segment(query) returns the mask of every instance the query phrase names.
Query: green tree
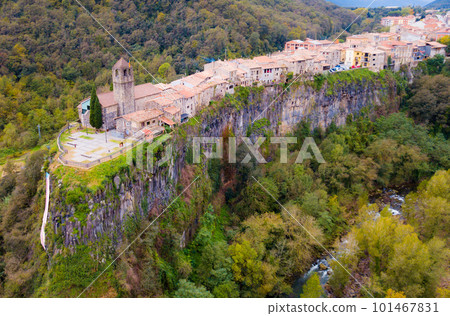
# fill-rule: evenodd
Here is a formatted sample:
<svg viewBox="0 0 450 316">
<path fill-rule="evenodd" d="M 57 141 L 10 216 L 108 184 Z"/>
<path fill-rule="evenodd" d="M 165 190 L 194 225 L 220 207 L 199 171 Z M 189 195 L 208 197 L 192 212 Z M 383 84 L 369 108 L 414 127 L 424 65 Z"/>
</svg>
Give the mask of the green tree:
<svg viewBox="0 0 450 316">
<path fill-rule="evenodd" d="M 413 227 L 394 218 L 386 208 L 382 211 L 380 216 L 370 207 L 361 208 L 357 228 L 353 229 L 350 235 L 354 235 L 358 243 L 359 250 L 370 258 L 371 282 L 371 291 L 376 294 L 384 296 L 387 290 L 403 291 L 407 297 L 429 297 L 434 295 L 448 257 L 448 252 L 443 241 L 435 238 L 426 243 L 420 240 Z"/>
<path fill-rule="evenodd" d="M 174 296 L 178 298 L 211 298 L 214 296 L 203 286 L 197 286 L 193 283 L 184 279 L 182 279 L 179 283 L 179 288 L 175 291 Z"/>
<path fill-rule="evenodd" d="M 10 147 L 15 147 L 17 143 L 17 140 L 19 135 L 16 127 L 14 123 L 11 122 L 6 125 L 4 131 L 3 129 L 3 134 L 2 141 L 5 146 Z"/>
<path fill-rule="evenodd" d="M 92 88 L 90 103 L 90 125 L 95 128 L 97 129 L 101 128 L 103 124 L 102 111 L 101 105 L 97 96 L 95 85 Z"/>
<path fill-rule="evenodd" d="M 214 296 L 217 298 L 235 298 L 239 297 L 239 289 L 238 285 L 234 282 L 233 281 L 229 281 L 215 287 L 213 291 Z"/>
<path fill-rule="evenodd" d="M 241 194 L 241 200 L 238 204 L 238 208 L 239 208 L 242 215 L 248 215 L 256 213 L 264 213 L 277 210 L 279 209 L 279 205 L 277 203 L 279 196 L 279 192 L 278 188 L 274 183 L 272 179 L 268 178 L 262 178 L 259 183 L 251 179 L 246 187 Z M 267 191 L 271 193 L 269 195 Z"/>
<path fill-rule="evenodd" d="M 447 45 L 446 50 L 447 54 L 448 53 L 450 52 L 450 35 L 447 35 L 439 39 L 439 42 L 442 44 Z"/>
<path fill-rule="evenodd" d="M 435 57 L 427 59 L 426 62 L 427 70 L 429 75 L 431 75 L 440 74 L 442 71 L 444 67 L 445 60 L 444 56 L 440 55 L 436 55 Z"/>
<path fill-rule="evenodd" d="M 253 249 L 248 241 L 244 241 L 241 243 L 235 243 L 229 246 L 229 253 L 233 260 L 232 269 L 234 274 L 234 278 L 236 282 L 242 283 L 249 287 L 253 287 L 259 285 L 262 280 L 263 276 L 261 267 L 262 263 L 258 258 L 258 254 L 255 249 Z"/>
<path fill-rule="evenodd" d="M 434 76 L 424 76 L 419 79 L 414 81 L 411 91 L 412 97 L 407 102 L 409 112 L 416 121 L 432 126 L 435 132 L 443 132 L 445 136 L 450 136 L 450 78 L 443 75 L 438 75 Z"/>
<path fill-rule="evenodd" d="M 421 183 L 417 192 L 413 192 L 407 195 L 404 205 L 402 206 L 403 214 L 410 224 L 414 226 L 423 239 L 428 240 L 436 236 L 450 241 L 450 222 L 448 212 L 450 209 L 450 170 L 440 170 L 430 179 Z"/>
<path fill-rule="evenodd" d="M 307 281 L 303 288 L 303 293 L 299 296 L 302 298 L 320 298 L 324 296 L 325 294 L 324 290 L 321 285 L 319 275 L 315 271 Z"/>
<path fill-rule="evenodd" d="M 162 79 L 166 80 L 171 72 L 171 68 L 172 69 L 170 64 L 166 62 L 167 63 L 163 63 L 158 69 L 158 73 Z"/>
</svg>

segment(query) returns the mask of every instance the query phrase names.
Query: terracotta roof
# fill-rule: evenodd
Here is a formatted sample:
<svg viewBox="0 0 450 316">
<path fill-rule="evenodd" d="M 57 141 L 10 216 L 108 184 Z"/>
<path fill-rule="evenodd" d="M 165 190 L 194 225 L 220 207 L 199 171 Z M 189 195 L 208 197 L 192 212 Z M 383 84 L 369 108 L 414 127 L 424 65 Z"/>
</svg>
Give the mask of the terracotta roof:
<svg viewBox="0 0 450 316">
<path fill-rule="evenodd" d="M 137 99 L 149 96 L 154 95 L 161 93 L 161 89 L 150 83 L 145 83 L 147 84 L 143 84 L 136 86 L 135 87 L 135 99 Z"/>
<path fill-rule="evenodd" d="M 178 113 L 179 111 L 180 113 L 180 109 L 174 106 L 169 106 L 164 108 L 163 107 L 163 111 L 168 113 L 172 115 L 174 115 Z"/>
<path fill-rule="evenodd" d="M 174 124 L 176 123 L 171 120 L 163 116 L 159 118 L 159 120 L 171 126 L 176 125 Z"/>
<path fill-rule="evenodd" d="M 202 84 L 202 86 L 207 87 L 213 87 L 217 85 L 227 83 L 227 82 L 219 78 L 215 77 Z"/>
<path fill-rule="evenodd" d="M 245 67 L 247 67 L 251 69 L 258 68 L 260 68 L 260 65 L 259 65 L 255 62 L 251 60 L 247 60 L 239 64 Z"/>
<path fill-rule="evenodd" d="M 301 40 L 290 40 L 292 41 L 288 41 L 287 44 L 289 43 L 290 44 L 295 44 L 293 43 L 299 44 L 304 42 Z"/>
<path fill-rule="evenodd" d="M 101 107 L 109 107 L 115 105 L 119 104 L 118 103 L 115 99 L 114 96 L 114 92 L 112 91 L 110 92 L 102 93 L 97 95 L 101 105 L 103 106 Z"/>
<path fill-rule="evenodd" d="M 427 45 L 429 45 L 435 48 L 444 48 L 448 46 L 445 45 L 434 41 L 432 42 L 427 42 Z"/>
<path fill-rule="evenodd" d="M 184 97 L 177 92 L 171 92 L 173 93 L 169 93 L 165 95 L 165 97 L 171 100 L 176 101 L 183 98 Z"/>
<path fill-rule="evenodd" d="M 398 34 L 390 32 L 383 32 L 378 34 L 381 36 L 398 36 Z"/>
<path fill-rule="evenodd" d="M 408 44 L 405 42 L 399 41 L 395 41 L 393 40 L 391 41 L 382 41 L 381 44 L 385 46 L 405 46 Z"/>
<path fill-rule="evenodd" d="M 164 90 L 171 89 L 172 87 L 171 85 L 162 83 L 159 83 L 154 86 L 164 91 Z"/>
<path fill-rule="evenodd" d="M 150 130 L 146 128 L 145 128 L 141 130 L 143 131 L 142 132 L 146 135 L 144 136 L 149 136 L 153 135 L 153 132 Z"/>
<path fill-rule="evenodd" d="M 151 110 L 147 110 L 139 111 L 122 116 L 125 120 L 130 121 L 140 122 L 141 123 L 157 117 L 163 114 L 163 112 L 157 109 L 153 109 Z"/>
<path fill-rule="evenodd" d="M 188 83 L 194 86 L 196 86 L 202 83 L 206 79 L 202 76 L 197 74 L 192 74 L 194 75 L 191 75 L 181 79 L 181 81 Z"/>
<path fill-rule="evenodd" d="M 178 91 L 178 92 L 182 90 L 185 90 L 186 88 L 185 86 L 181 84 L 176 84 L 178 85 L 174 85 L 172 86 L 174 90 Z"/>
<path fill-rule="evenodd" d="M 146 84 L 139 85 L 134 87 L 135 97 L 135 99 L 137 99 L 154 95 L 161 93 L 161 90 L 159 89 L 154 85 L 150 83 L 146 83 Z M 99 101 L 103 108 L 104 107 L 108 107 L 113 106 L 118 104 L 114 97 L 114 92 L 112 91 L 110 92 L 102 93 L 98 94 Z"/>
<path fill-rule="evenodd" d="M 196 73 L 197 76 L 207 79 L 213 76 L 214 75 L 213 71 L 209 70 L 204 70 L 204 71 Z"/>
<path fill-rule="evenodd" d="M 166 97 L 160 97 L 156 98 L 150 101 L 153 101 L 162 106 L 167 106 L 173 104 L 173 100 L 170 99 Z"/>
<path fill-rule="evenodd" d="M 270 63 L 275 61 L 271 58 L 267 56 L 257 56 L 259 57 L 254 57 L 253 60 L 259 63 Z"/>
<path fill-rule="evenodd" d="M 181 94 L 184 98 L 190 98 L 196 95 L 191 91 L 186 89 L 182 89 L 184 90 L 180 90 L 178 91 L 180 95 Z"/>
</svg>

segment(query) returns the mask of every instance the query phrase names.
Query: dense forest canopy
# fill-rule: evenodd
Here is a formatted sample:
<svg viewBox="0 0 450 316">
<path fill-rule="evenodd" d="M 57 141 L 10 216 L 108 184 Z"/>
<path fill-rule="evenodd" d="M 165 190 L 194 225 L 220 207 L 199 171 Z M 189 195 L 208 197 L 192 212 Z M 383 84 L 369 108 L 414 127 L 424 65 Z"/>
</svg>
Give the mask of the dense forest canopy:
<svg viewBox="0 0 450 316">
<path fill-rule="evenodd" d="M 282 49 L 286 40 L 306 36 L 322 38 L 330 35 L 334 31 L 340 30 L 349 24 L 356 14 L 324 1 L 301 0 L 259 1 L 216 0 L 212 1 L 135 1 L 82 1 L 83 5 L 128 49 L 144 60 L 150 58 L 156 53 L 165 54 L 174 58 L 174 66 L 178 73 L 195 69 L 198 55 L 217 58 L 224 57 L 226 46 L 230 53 L 250 55 Z M 8 58 L 14 45 L 18 43 L 25 47 L 31 64 L 42 64 L 43 68 L 67 79 L 75 79 L 68 73 L 71 67 L 76 68 L 85 78 L 94 79 L 101 67 L 110 66 L 113 61 L 122 51 L 78 4 L 72 1 L 57 1 L 39 0 L 37 1 L 4 1 L 2 5 L 2 58 Z M 37 70 L 38 65 L 14 69 L 6 63 L 1 63 L 9 69 L 2 69 L 2 74 L 7 74 L 8 70 L 17 76 L 26 75 Z"/>
</svg>

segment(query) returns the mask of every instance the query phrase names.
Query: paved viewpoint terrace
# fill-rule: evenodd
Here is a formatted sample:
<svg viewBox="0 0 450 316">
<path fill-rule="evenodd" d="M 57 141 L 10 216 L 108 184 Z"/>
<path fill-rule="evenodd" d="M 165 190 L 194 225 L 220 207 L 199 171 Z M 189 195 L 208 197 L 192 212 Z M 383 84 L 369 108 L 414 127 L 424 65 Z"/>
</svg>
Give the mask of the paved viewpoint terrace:
<svg viewBox="0 0 450 316">
<path fill-rule="evenodd" d="M 69 132 L 67 131 L 62 134 L 61 139 L 62 144 L 68 151 L 64 158 L 73 162 L 88 163 L 115 153 L 136 140 L 133 138 L 124 139 L 119 137 L 114 132 L 107 132 L 107 142 L 105 136 L 105 132 L 96 132 L 90 129 L 86 134 L 86 130 L 77 130 L 74 128 Z"/>
</svg>

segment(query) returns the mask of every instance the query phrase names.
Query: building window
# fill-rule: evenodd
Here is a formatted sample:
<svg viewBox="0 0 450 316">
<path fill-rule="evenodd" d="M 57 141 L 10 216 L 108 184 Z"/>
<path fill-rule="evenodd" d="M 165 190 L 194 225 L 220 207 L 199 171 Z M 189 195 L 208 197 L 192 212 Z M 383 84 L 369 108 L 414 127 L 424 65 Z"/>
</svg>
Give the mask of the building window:
<svg viewBox="0 0 450 316">
<path fill-rule="evenodd" d="M 115 75 L 117 78 L 119 71 L 118 73 L 118 69 L 116 69 L 115 71 Z"/>
<path fill-rule="evenodd" d="M 124 69 L 124 76 L 127 76 L 127 71 L 128 70 Z"/>
<path fill-rule="evenodd" d="M 154 125 L 155 121 L 155 120 L 153 120 L 152 122 Z"/>
</svg>

